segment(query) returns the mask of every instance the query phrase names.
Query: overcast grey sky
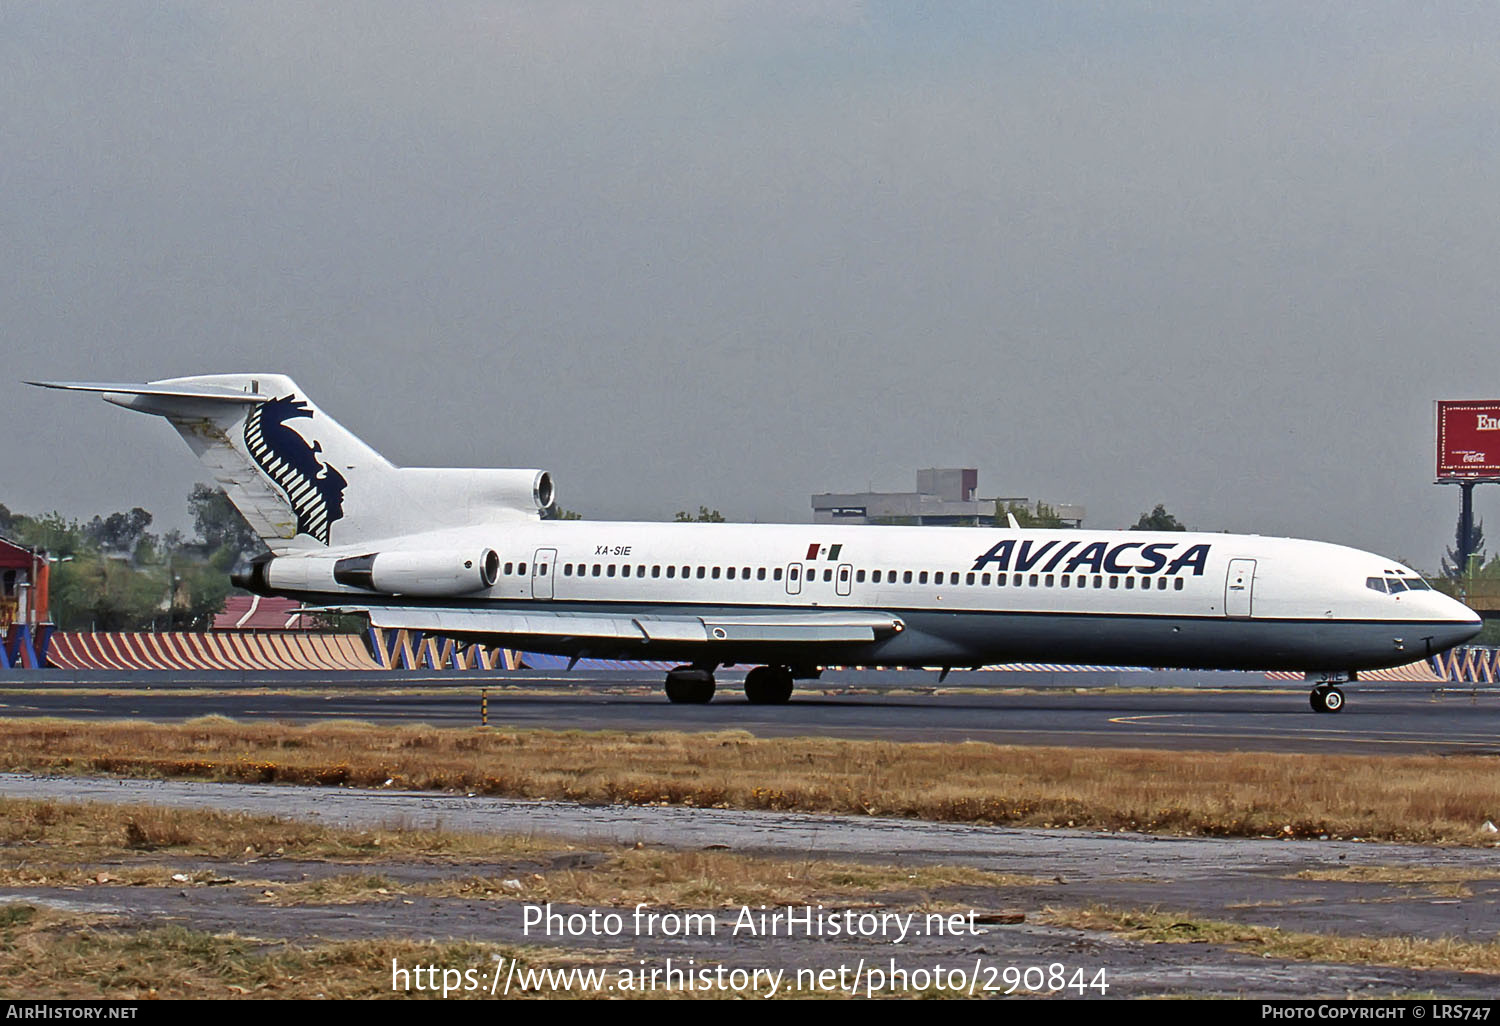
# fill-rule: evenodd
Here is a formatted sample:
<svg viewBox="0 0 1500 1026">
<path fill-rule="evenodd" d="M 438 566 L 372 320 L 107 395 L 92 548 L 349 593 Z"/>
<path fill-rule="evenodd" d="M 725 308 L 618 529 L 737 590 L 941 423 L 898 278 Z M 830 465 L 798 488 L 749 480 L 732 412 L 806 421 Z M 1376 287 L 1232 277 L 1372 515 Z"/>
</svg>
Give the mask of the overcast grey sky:
<svg viewBox="0 0 1500 1026">
<path fill-rule="evenodd" d="M 1493 341 L 1500 245 L 1500 10 L 1489 4 L 744 2 L 177 3 L 166 0 L 0 4 L 0 333 L 10 371 L 0 388 L 8 507 L 80 515 L 141 505 L 177 525 L 199 466 L 168 426 L 91 399 L 23 388 L 20 378 L 131 380 L 246 369 L 290 373 L 320 406 L 401 465 L 543 466 L 556 476 L 561 504 L 595 518 L 662 518 L 702 502 L 740 520 L 806 522 L 813 491 L 910 488 L 919 466 L 978 466 L 982 494 L 1027 494 L 1087 505 L 1091 527 L 1125 527 L 1158 501 L 1195 527 L 1339 540 L 1434 568 L 1454 529 L 1457 490 L 1432 486 L 1432 399 L 1500 396 Z M 1477 492 L 1481 515 L 1500 505 L 1499 488 Z"/>
</svg>

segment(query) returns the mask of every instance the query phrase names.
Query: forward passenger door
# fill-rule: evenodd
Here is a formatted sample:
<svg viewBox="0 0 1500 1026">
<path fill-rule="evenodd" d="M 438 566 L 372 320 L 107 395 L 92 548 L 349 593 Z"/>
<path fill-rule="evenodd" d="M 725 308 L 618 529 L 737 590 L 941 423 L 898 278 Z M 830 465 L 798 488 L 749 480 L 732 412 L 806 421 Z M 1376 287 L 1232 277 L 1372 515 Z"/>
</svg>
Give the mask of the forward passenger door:
<svg viewBox="0 0 1500 1026">
<path fill-rule="evenodd" d="M 1231 559 L 1226 577 L 1225 598 L 1225 615 L 1230 618 L 1249 619 L 1252 615 L 1254 573 L 1256 561 L 1252 559 Z"/>
</svg>

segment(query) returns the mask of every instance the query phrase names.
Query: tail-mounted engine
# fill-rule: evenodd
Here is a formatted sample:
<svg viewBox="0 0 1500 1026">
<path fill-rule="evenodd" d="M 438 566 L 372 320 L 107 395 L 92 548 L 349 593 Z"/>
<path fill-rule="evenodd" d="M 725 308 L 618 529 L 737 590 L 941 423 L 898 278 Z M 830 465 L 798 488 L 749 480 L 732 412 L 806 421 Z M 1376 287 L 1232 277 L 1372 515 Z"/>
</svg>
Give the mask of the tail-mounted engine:
<svg viewBox="0 0 1500 1026">
<path fill-rule="evenodd" d="M 453 597 L 492 588 L 499 574 L 500 560 L 493 548 L 466 552 L 436 550 L 383 552 L 342 558 L 288 556 L 257 561 L 247 572 L 232 575 L 233 584 L 259 594 L 282 592 L 328 592 L 341 586 L 366 592 L 427 597 Z"/>
</svg>

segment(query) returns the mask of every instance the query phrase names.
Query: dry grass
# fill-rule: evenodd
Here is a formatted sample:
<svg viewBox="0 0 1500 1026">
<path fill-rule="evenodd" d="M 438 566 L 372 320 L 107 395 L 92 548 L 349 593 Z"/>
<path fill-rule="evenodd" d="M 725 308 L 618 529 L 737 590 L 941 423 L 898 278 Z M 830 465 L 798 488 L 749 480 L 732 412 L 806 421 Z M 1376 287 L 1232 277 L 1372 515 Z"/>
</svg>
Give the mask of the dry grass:
<svg viewBox="0 0 1500 1026">
<path fill-rule="evenodd" d="M 326 723 L 312 726 L 246 724 L 212 718 L 181 724 L 0 721 L 0 769 L 267 782 L 468 791 L 509 797 L 566 799 L 590 803 L 662 804 L 911 816 L 936 820 L 1228 836 L 1334 837 L 1472 844 L 1494 843 L 1478 826 L 1500 816 L 1500 762 L 1491 757 L 1305 755 L 1011 747 L 980 743 L 929 744 L 823 739 L 759 739 L 738 731 L 699 734 L 508 730 Z"/>
<path fill-rule="evenodd" d="M 901 867 L 751 856 L 715 851 L 681 851 L 601 845 L 565 845 L 517 837 L 396 829 L 374 832 L 327 828 L 238 813 L 0 799 L 0 886 L 25 887 L 149 886 L 172 887 L 235 885 L 262 890 L 270 904 L 337 904 L 420 896 L 563 902 L 596 905 L 655 905 L 703 908 L 753 903 L 784 904 L 831 898 L 861 898 L 877 892 L 904 892 L 920 905 L 928 903 L 928 892 L 953 887 L 1005 888 L 1050 886 L 1055 880 L 948 866 Z M 254 866 L 259 856 L 338 862 L 358 870 L 290 884 L 255 878 Z M 459 876 L 404 886 L 381 874 L 381 867 L 418 859 L 454 869 Z M 194 856 L 246 862 L 223 870 L 182 868 L 176 862 Z M 497 858 L 532 866 L 495 875 L 474 874 L 475 867 L 494 871 Z"/>
<path fill-rule="evenodd" d="M 1364 865 L 1304 870 L 1292 875 L 1292 879 L 1365 883 L 1414 884 L 1443 884 L 1500 879 L 1500 866 L 1489 868 L 1474 866 L 1412 866 Z"/>
<path fill-rule="evenodd" d="M 481 977 L 492 970 L 495 956 L 520 959 L 527 967 L 562 967 L 629 962 L 606 953 L 454 943 L 439 944 L 397 940 L 377 940 L 314 945 L 268 944 L 231 935 L 215 935 L 174 927 L 140 931 L 115 931 L 99 920 L 26 905 L 0 905 L 0 993 L 64 999 L 222 998 L 247 997 L 294 999 L 328 998 L 332 999 L 392 997 L 392 959 L 404 967 L 424 965 L 457 971 L 473 970 Z M 524 996 L 596 996 L 601 992 L 552 990 Z M 487 991 L 454 992 L 447 997 L 489 998 Z M 410 996 L 443 996 L 430 990 Z"/>
<path fill-rule="evenodd" d="M 1195 918 L 1189 914 L 1148 910 L 1123 910 L 1100 906 L 1083 909 L 1046 909 L 1039 918 L 1055 926 L 1120 933 L 1129 939 L 1153 943 L 1213 943 L 1267 957 L 1304 961 L 1378 965 L 1408 969 L 1500 973 L 1500 942 L 1475 942 L 1450 938 L 1388 937 L 1356 937 L 1283 931 L 1278 928 L 1238 924 Z"/>
<path fill-rule="evenodd" d="M 630 907 L 641 901 L 656 908 L 719 908 L 758 904 L 787 905 L 840 899 L 844 907 L 901 894 L 903 907 L 931 910 L 951 903 L 931 900 L 930 892 L 957 887 L 988 889 L 1055 886 L 1051 879 L 944 866 L 900 867 L 859 865 L 811 860 L 793 860 L 714 853 L 626 849 L 587 869 L 563 869 L 514 877 L 466 876 L 402 885 L 378 874 L 354 873 L 283 885 L 266 885 L 266 901 L 275 905 L 352 903 L 417 897 L 549 902 L 599 907 L 616 906 Z"/>
<path fill-rule="evenodd" d="M 19 865 L 43 856 L 54 862 L 82 863 L 129 854 L 166 853 L 224 858 L 277 857 L 335 859 L 353 861 L 408 856 L 440 855 L 473 858 L 511 857 L 547 850 L 547 845 L 526 838 L 504 835 L 474 835 L 397 826 L 378 830 L 348 830 L 271 817 L 204 809 L 177 809 L 146 805 L 104 805 L 0 798 L 0 864 Z"/>
</svg>

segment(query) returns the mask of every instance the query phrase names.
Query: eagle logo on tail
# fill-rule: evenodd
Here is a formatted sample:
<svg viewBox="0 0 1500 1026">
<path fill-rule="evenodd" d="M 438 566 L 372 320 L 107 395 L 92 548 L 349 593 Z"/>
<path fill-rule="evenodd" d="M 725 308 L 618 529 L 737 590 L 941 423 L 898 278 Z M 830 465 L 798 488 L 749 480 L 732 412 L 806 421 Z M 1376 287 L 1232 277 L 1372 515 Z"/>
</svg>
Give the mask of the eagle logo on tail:
<svg viewBox="0 0 1500 1026">
<path fill-rule="evenodd" d="M 283 492 L 297 519 L 297 534 L 307 534 L 328 546 L 331 524 L 343 518 L 343 494 L 348 482 L 334 467 L 320 459 L 321 442 L 309 442 L 285 422 L 300 418 L 311 418 L 313 414 L 307 403 L 291 395 L 266 401 L 256 406 L 245 420 L 244 438 L 248 453 L 267 478 Z"/>
</svg>

